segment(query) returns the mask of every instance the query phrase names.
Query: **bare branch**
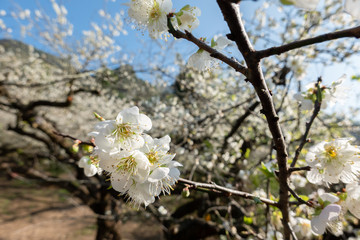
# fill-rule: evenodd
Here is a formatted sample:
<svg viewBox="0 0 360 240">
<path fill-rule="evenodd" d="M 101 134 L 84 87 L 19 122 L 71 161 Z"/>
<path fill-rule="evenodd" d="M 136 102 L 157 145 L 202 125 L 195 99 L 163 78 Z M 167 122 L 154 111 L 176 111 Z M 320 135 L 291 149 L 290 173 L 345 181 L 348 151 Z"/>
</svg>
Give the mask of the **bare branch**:
<svg viewBox="0 0 360 240">
<path fill-rule="evenodd" d="M 175 37 L 178 38 L 182 38 L 194 43 L 196 45 L 200 48 L 208 52 L 214 58 L 218 59 L 223 62 L 227 64 L 237 71 L 238 72 L 242 73 L 243 75 L 247 76 L 248 72 L 246 67 L 241 65 L 240 63 L 233 58 L 229 58 L 223 54 L 216 50 L 199 39 L 193 36 L 190 32 L 186 31 L 184 33 L 178 30 L 175 30 L 172 26 L 172 29 L 168 31 Z"/>
<path fill-rule="evenodd" d="M 328 33 L 311 38 L 302 40 L 295 41 L 281 46 L 268 48 L 268 49 L 257 51 L 255 55 L 259 59 L 265 58 L 274 55 L 279 55 L 286 52 L 306 46 L 327 41 L 343 38 L 351 37 L 360 38 L 360 26 L 355 27 L 339 31 L 333 32 Z"/>
<path fill-rule="evenodd" d="M 302 167 L 290 167 L 289 170 L 289 174 L 290 174 L 297 171 L 310 171 L 311 169 L 311 167 L 309 166 L 306 166 Z"/>
<path fill-rule="evenodd" d="M 228 2 L 224 0 L 216 0 L 228 25 L 231 33 L 227 35 L 229 39 L 235 41 L 247 64 L 249 73 L 248 76 L 248 80 L 253 86 L 261 102 L 262 108 L 261 112 L 265 115 L 267 120 L 269 129 L 272 135 L 275 148 L 277 152 L 277 161 L 279 169 L 279 183 L 280 187 L 279 192 L 279 198 L 278 206 L 282 213 L 282 221 L 284 228 L 284 239 L 291 239 L 291 233 L 292 231 L 288 224 L 289 220 L 289 211 L 288 207 L 289 203 L 288 196 L 288 174 L 287 157 L 288 157 L 285 140 L 284 139 L 279 122 L 279 117 L 277 116 L 271 94 L 266 84 L 260 64 L 260 59 L 256 57 L 256 53 L 250 41 L 243 24 L 241 18 L 239 6 L 236 4 Z"/>
<path fill-rule="evenodd" d="M 293 197 L 296 198 L 299 203 L 304 204 L 305 204 L 310 207 L 312 207 L 314 206 L 310 203 L 304 200 L 299 196 L 298 195 L 294 190 L 289 187 L 289 190 Z"/>
<path fill-rule="evenodd" d="M 88 145 L 94 147 L 95 147 L 95 144 L 91 142 L 85 142 L 78 139 L 69 135 L 63 134 L 56 131 L 52 132 L 56 135 L 66 138 L 72 139 L 72 140 L 76 141 L 80 141 L 79 145 Z"/>
<path fill-rule="evenodd" d="M 177 182 L 191 188 L 200 190 L 203 189 L 210 190 L 215 193 L 224 194 L 229 195 L 227 196 L 234 195 L 239 196 L 243 198 L 248 199 L 255 200 L 253 201 L 259 200 L 265 204 L 274 206 L 278 207 L 278 203 L 269 199 L 259 197 L 249 193 L 236 190 L 216 185 L 215 183 L 208 183 L 210 184 L 191 181 L 186 179 L 180 178 Z"/>
<path fill-rule="evenodd" d="M 296 149 L 295 154 L 295 155 L 291 164 L 290 167 L 295 167 L 297 161 L 301 151 L 308 140 L 307 139 L 309 132 L 314 121 L 320 111 L 321 107 L 321 102 L 320 102 L 317 100 L 316 99 L 314 106 L 313 114 L 312 115 L 309 122 L 306 123 L 306 129 L 304 134 L 301 140 L 301 142 L 298 148 Z M 319 77 L 317 85 L 318 84 L 321 82 L 321 77 L 320 79 Z"/>
</svg>

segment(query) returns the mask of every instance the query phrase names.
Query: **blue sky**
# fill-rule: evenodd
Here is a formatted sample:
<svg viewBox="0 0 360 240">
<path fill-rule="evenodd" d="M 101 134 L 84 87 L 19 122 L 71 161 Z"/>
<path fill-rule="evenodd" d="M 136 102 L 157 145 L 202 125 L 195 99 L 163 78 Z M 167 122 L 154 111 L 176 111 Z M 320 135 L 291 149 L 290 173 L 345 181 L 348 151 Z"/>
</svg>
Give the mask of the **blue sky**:
<svg viewBox="0 0 360 240">
<path fill-rule="evenodd" d="M 64 5 L 68 11 L 67 17 L 74 26 L 74 37 L 80 37 L 82 30 L 91 28 L 90 27 L 91 20 L 95 22 L 100 20 L 98 13 L 98 9 L 104 9 L 112 14 L 122 9 L 126 11 L 126 7 L 123 3 L 129 2 L 124 0 L 118 0 L 114 2 L 110 0 L 106 1 L 97 0 L 92 1 L 88 0 L 58 0 L 57 2 Z M 195 29 L 193 33 L 197 36 L 210 38 L 216 34 L 221 34 L 226 33 L 227 29 L 226 23 L 225 23 L 215 0 L 197 0 L 195 1 L 173 0 L 173 7 L 176 11 L 188 3 L 192 3 L 202 9 L 202 14 L 200 17 L 201 27 Z M 14 38 L 36 46 L 41 49 L 45 47 L 30 38 L 22 38 L 18 29 L 18 23 L 12 20 L 9 14 L 12 11 L 17 11 L 19 6 L 23 9 L 28 9 L 32 11 L 40 7 L 46 11 L 50 15 L 55 16 L 51 6 L 50 0 L 0 0 L 0 9 L 6 10 L 8 14 L 3 18 L 9 28 L 10 27 L 14 29 L 12 36 Z M 145 41 L 149 41 L 147 34 L 142 34 L 141 32 L 128 28 L 128 36 L 124 37 L 120 37 L 121 44 L 124 50 L 129 51 L 136 51 L 141 45 L 139 42 L 140 38 Z M 246 8 L 245 17 L 250 17 L 253 11 L 258 3 L 248 1 L 244 4 Z"/>
<path fill-rule="evenodd" d="M 81 37 L 82 30 L 90 29 L 90 24 L 92 21 L 97 22 L 100 20 L 98 13 L 99 8 L 113 14 L 122 10 L 126 11 L 126 7 L 124 4 L 129 0 L 118 0 L 114 2 L 111 0 L 58 0 L 57 3 L 65 5 L 68 11 L 68 18 L 74 25 L 74 39 Z M 206 37 L 209 39 L 217 34 L 224 34 L 228 32 L 226 23 L 225 23 L 215 0 L 173 0 L 173 7 L 176 11 L 188 3 L 198 6 L 202 11 L 200 18 L 200 27 L 193 31 L 194 35 L 198 37 Z M 50 0 L 0 0 L 0 9 L 6 10 L 8 16 L 2 17 L 7 26 L 13 28 L 13 32 L 12 37 L 33 45 L 42 50 L 47 50 L 44 46 L 28 37 L 24 39 L 20 36 L 18 25 L 8 14 L 12 11 L 17 11 L 19 5 L 23 9 L 28 9 L 32 11 L 32 15 L 34 9 L 41 8 L 51 16 L 55 16 L 51 6 Z M 143 48 L 141 41 L 147 42 L 151 47 L 156 49 L 160 45 L 164 45 L 168 43 L 161 40 L 154 44 L 150 39 L 147 34 L 127 27 L 128 35 L 119 37 L 119 41 L 125 53 L 137 52 L 138 49 Z M 334 81 L 346 72 L 350 76 L 354 74 L 359 74 L 359 71 L 345 64 L 336 64 L 338 65 L 327 68 L 316 66 L 311 66 L 310 74 L 317 76 L 322 75 L 327 84 Z M 255 9 L 263 2 L 260 0 L 255 2 L 250 0 L 241 2 L 241 9 L 245 19 L 251 19 Z M 176 48 L 181 50 L 186 60 L 189 55 L 197 50 L 195 46 L 183 40 L 180 40 L 175 43 Z M 135 61 L 144 61 L 140 56 L 135 56 Z M 351 87 L 356 86 L 358 88 L 357 84 L 351 83 Z M 5 36 L 0 33 L 0 38 Z"/>
</svg>

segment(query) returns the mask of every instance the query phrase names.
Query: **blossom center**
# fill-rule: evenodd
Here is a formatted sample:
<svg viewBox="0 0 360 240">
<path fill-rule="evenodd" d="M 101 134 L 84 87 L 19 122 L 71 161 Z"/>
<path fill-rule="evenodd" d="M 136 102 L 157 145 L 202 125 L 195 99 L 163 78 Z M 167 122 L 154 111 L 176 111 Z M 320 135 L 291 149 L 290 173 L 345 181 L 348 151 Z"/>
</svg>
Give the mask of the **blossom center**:
<svg viewBox="0 0 360 240">
<path fill-rule="evenodd" d="M 122 124 L 118 124 L 113 132 L 113 136 L 114 134 L 117 141 L 123 142 L 126 138 L 132 137 L 130 136 L 134 134 L 134 133 L 135 132 L 131 131 L 131 127 L 129 123 L 120 123 Z"/>
<path fill-rule="evenodd" d="M 159 158 L 158 153 L 158 152 L 153 150 L 148 153 L 147 154 L 148 159 L 149 161 L 152 165 L 156 163 L 157 162 Z"/>
<path fill-rule="evenodd" d="M 329 162 L 330 161 L 336 158 L 337 156 L 337 149 L 332 145 L 327 145 L 323 148 L 325 148 L 325 153 L 328 158 Z"/>
<path fill-rule="evenodd" d="M 149 17 L 151 21 L 153 21 L 157 20 L 160 16 L 161 14 L 160 7 L 156 0 L 154 0 L 154 4 L 150 12 Z"/>
<path fill-rule="evenodd" d="M 131 154 L 130 156 L 122 158 L 118 165 L 115 167 L 117 167 L 117 171 L 122 172 L 127 172 L 131 174 L 134 174 L 136 171 L 137 161 L 136 163 L 135 159 Z"/>
</svg>

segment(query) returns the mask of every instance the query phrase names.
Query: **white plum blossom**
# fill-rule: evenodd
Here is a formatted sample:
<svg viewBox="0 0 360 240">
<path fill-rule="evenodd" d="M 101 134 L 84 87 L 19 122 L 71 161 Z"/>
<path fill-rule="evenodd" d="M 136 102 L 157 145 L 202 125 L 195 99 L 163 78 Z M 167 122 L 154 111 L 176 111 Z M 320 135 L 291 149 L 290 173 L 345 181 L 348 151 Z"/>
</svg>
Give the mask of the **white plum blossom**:
<svg viewBox="0 0 360 240">
<path fill-rule="evenodd" d="M 146 135 L 144 136 L 145 142 L 144 146 L 140 150 L 144 152 L 148 159 L 149 159 L 151 172 L 147 180 L 150 184 L 150 193 L 157 196 L 161 192 L 165 193 L 170 194 L 171 186 L 174 185 L 179 178 L 181 172 L 176 168 L 183 165 L 176 161 L 172 161 L 176 154 L 169 154 L 168 152 L 170 148 L 169 143 L 170 145 L 171 140 L 169 136 L 164 136 L 163 138 L 157 139 L 158 138 L 152 139 L 150 136 Z"/>
<path fill-rule="evenodd" d="M 139 110 L 137 107 L 133 107 L 124 110 L 119 113 L 115 120 L 107 120 L 99 122 L 95 127 L 95 131 L 88 134 L 95 138 L 95 144 L 98 148 L 103 149 L 109 151 L 114 148 L 127 150 L 139 148 L 143 146 L 144 142 L 142 135 L 143 131 L 147 131 L 151 129 L 152 125 L 150 118 L 143 114 L 139 114 Z"/>
<path fill-rule="evenodd" d="M 182 166 L 179 162 L 173 160 L 176 154 L 169 154 L 171 138 L 168 135 L 158 139 L 142 133 L 145 130 L 150 130 L 152 126 L 151 120 L 145 115 L 139 113 L 138 107 L 134 107 L 123 110 L 119 113 L 115 120 L 106 120 L 97 114 L 94 116 L 102 121 L 95 125 L 95 130 L 89 134 L 95 138 L 95 147 L 90 158 L 96 160 L 96 164 L 107 173 L 111 183 L 112 188 L 117 191 L 122 195 L 126 195 L 129 200 L 136 208 L 143 204 L 147 206 L 155 201 L 155 198 L 161 194 L 170 194 L 172 187 L 178 180 L 180 176 L 180 171 L 176 168 Z M 91 169 L 92 173 L 98 169 L 89 162 Z M 81 167 L 86 166 L 82 161 Z"/>
<path fill-rule="evenodd" d="M 191 7 L 190 5 L 186 5 L 177 13 L 176 13 L 174 18 L 172 18 L 172 23 L 175 29 L 180 29 L 178 30 L 184 31 L 185 30 L 190 32 L 194 29 L 198 27 L 200 22 L 199 22 L 198 18 L 201 14 L 201 12 L 199 8 L 195 7 Z"/>
<path fill-rule="evenodd" d="M 360 219 L 360 206 L 359 208 L 360 202 L 360 186 L 358 182 L 354 182 L 354 183 L 347 184 L 346 187 L 347 196 L 345 204 L 348 210 L 356 217 Z"/>
<path fill-rule="evenodd" d="M 321 210 L 320 214 L 314 216 L 311 220 L 311 227 L 312 231 L 316 234 L 321 235 L 325 232 L 326 229 L 329 229 L 332 233 L 336 235 L 340 235 L 342 231 L 342 226 L 340 220 L 339 222 L 339 217 L 341 213 L 341 206 L 335 203 L 339 201 L 338 197 L 328 193 L 323 193 L 325 194 L 320 195 L 320 198 L 325 205 L 325 207 Z"/>
<path fill-rule="evenodd" d="M 168 29 L 167 24 L 167 15 L 171 12 L 172 8 L 172 0 L 131 0 L 128 4 L 129 6 L 128 15 L 140 26 L 147 28 L 151 37 L 156 39 L 167 33 Z"/>
<path fill-rule="evenodd" d="M 358 20 L 360 20 L 360 0 L 346 0 L 344 6 L 345 11 L 348 13 L 354 18 Z"/>
<path fill-rule="evenodd" d="M 344 82 L 346 79 L 346 75 L 342 75 L 340 78 L 333 82 L 330 87 L 325 87 L 321 86 L 322 95 L 321 104 L 321 108 L 325 109 L 326 108 L 333 105 L 338 102 L 344 102 L 349 95 L 349 88 L 345 87 Z M 300 110 L 309 110 L 313 109 L 314 104 L 316 96 L 318 89 L 314 83 L 311 83 L 306 86 L 307 91 L 300 93 L 294 94 L 294 99 L 300 103 Z"/>
<path fill-rule="evenodd" d="M 189 58 L 187 65 L 189 68 L 193 68 L 199 71 L 203 71 L 208 70 L 215 66 L 216 66 L 217 62 L 216 59 L 210 56 L 210 53 L 202 49 L 199 49 L 196 53 L 192 54 Z M 230 40 L 223 36 L 215 36 L 211 43 L 211 47 L 218 51 L 222 50 L 230 44 L 232 44 Z"/>
<path fill-rule="evenodd" d="M 349 90 L 346 86 L 345 88 L 344 82 L 346 79 L 346 75 L 344 74 L 337 80 L 333 82 L 332 82 L 331 86 L 325 89 L 325 93 L 322 105 L 323 108 L 326 108 L 328 105 L 331 106 L 338 102 L 342 103 L 345 99 L 346 100 L 349 95 Z"/>
<path fill-rule="evenodd" d="M 100 168 L 99 168 L 93 164 L 92 163 L 91 158 L 84 156 L 79 160 L 78 165 L 80 168 L 84 168 L 84 173 L 87 177 L 91 177 L 95 175 L 97 173 L 101 173 L 102 169 Z"/>
<path fill-rule="evenodd" d="M 149 182 L 145 182 L 143 183 L 139 183 L 131 185 L 127 193 L 129 200 L 134 207 L 138 207 L 142 204 L 144 204 L 145 207 L 154 202 L 155 200 L 155 196 L 158 196 L 160 193 L 158 195 L 154 195 L 149 191 L 150 185 L 150 183 Z"/>
<path fill-rule="evenodd" d="M 103 154 L 98 156 L 100 160 L 99 165 L 100 167 L 111 174 L 111 183 L 113 188 L 123 194 L 127 192 L 131 186 L 135 183 L 140 183 L 145 182 L 150 172 L 150 163 L 145 154 L 137 150 L 131 151 L 127 151 L 123 150 L 123 151 L 112 152 Z"/>
<path fill-rule="evenodd" d="M 350 144 L 351 138 L 340 138 L 329 142 L 323 141 L 310 148 L 306 156 L 306 161 L 312 169 L 307 174 L 307 179 L 314 184 L 331 183 L 331 184 L 340 182 L 349 183 L 356 181 L 360 173 L 360 160 L 359 156 L 360 150 L 359 148 Z"/>
</svg>

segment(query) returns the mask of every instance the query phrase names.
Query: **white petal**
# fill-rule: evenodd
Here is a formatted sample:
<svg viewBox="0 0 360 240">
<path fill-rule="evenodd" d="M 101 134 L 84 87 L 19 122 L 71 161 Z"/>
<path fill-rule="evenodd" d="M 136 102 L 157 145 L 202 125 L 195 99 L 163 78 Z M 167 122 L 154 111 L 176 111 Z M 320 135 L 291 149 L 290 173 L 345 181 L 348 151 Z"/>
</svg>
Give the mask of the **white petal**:
<svg viewBox="0 0 360 240">
<path fill-rule="evenodd" d="M 182 167 L 183 165 L 180 163 L 176 161 L 171 161 L 168 166 L 170 168 Z"/>
<path fill-rule="evenodd" d="M 115 172 L 111 176 L 111 184 L 114 190 L 115 190 L 121 193 L 126 193 L 131 186 L 132 182 L 132 179 L 131 179 L 127 176 L 119 174 Z"/>
<path fill-rule="evenodd" d="M 324 234 L 326 227 L 326 222 L 321 221 L 319 217 L 320 216 L 314 216 L 311 220 L 311 228 L 314 233 L 320 235 Z"/>
<path fill-rule="evenodd" d="M 167 15 L 172 9 L 172 1 L 170 0 L 156 0 L 159 4 L 162 11 Z"/>
<path fill-rule="evenodd" d="M 330 204 L 324 208 L 319 216 L 321 220 L 328 222 L 328 221 L 332 221 L 336 220 L 339 215 L 341 211 L 341 206 L 336 204 Z"/>
<path fill-rule="evenodd" d="M 145 155 L 145 154 L 137 150 L 133 152 L 133 157 L 134 157 L 137 164 L 137 168 L 144 169 L 150 168 L 149 167 L 150 163 L 148 159 Z"/>
<path fill-rule="evenodd" d="M 150 175 L 148 179 L 149 182 L 156 182 L 162 179 L 169 174 L 170 170 L 169 168 L 164 167 L 160 167 L 156 169 L 155 169 Z"/>
<path fill-rule="evenodd" d="M 180 175 L 180 171 L 176 168 L 171 168 L 170 171 L 169 176 L 170 176 L 176 180 L 178 180 Z"/>
<path fill-rule="evenodd" d="M 221 50 L 228 46 L 228 45 L 232 43 L 232 41 L 230 41 L 227 37 L 221 36 L 217 36 L 219 37 L 216 37 L 215 41 L 217 45 L 214 48 L 217 50 Z"/>
<path fill-rule="evenodd" d="M 140 126 L 143 130 L 148 131 L 152 128 L 152 122 L 150 118 L 143 114 L 140 114 L 138 117 L 138 122 Z"/>
<path fill-rule="evenodd" d="M 95 167 L 97 166 L 91 165 L 89 167 L 85 167 L 84 170 L 85 175 L 88 177 L 94 176 L 98 171 L 99 170 Z"/>
<path fill-rule="evenodd" d="M 83 157 L 79 160 L 78 165 L 80 168 L 84 168 L 87 164 L 88 165 L 89 158 L 85 156 Z"/>
<path fill-rule="evenodd" d="M 308 170 L 307 176 L 306 176 L 309 181 L 310 182 L 314 184 L 321 184 L 322 182 L 323 177 L 319 172 L 319 170 L 315 168 L 316 169 L 312 168 L 309 172 Z"/>
<path fill-rule="evenodd" d="M 138 119 L 139 111 L 138 107 L 135 106 L 130 108 L 125 109 L 118 114 L 116 118 L 116 122 L 119 123 L 138 123 Z"/>
<path fill-rule="evenodd" d="M 319 196 L 323 201 L 329 201 L 330 203 L 334 203 L 339 201 L 339 198 L 336 196 L 332 194 L 326 193 L 323 194 Z"/>
</svg>

